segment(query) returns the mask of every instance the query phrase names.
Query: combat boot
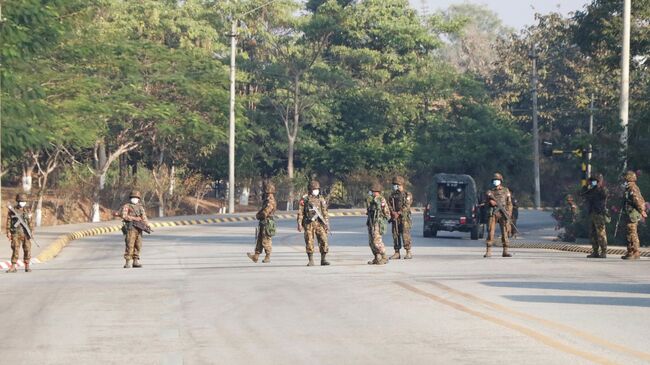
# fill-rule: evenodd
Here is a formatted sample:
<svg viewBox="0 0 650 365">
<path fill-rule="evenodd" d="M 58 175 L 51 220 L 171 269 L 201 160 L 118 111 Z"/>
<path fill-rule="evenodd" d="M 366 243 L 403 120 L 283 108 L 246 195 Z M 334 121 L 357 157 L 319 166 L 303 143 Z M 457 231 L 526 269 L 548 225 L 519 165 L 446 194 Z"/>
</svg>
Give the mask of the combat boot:
<svg viewBox="0 0 650 365">
<path fill-rule="evenodd" d="M 593 252 L 585 257 L 589 258 L 599 258 L 600 256 L 597 251 L 593 251 Z"/>
<path fill-rule="evenodd" d="M 388 263 L 388 259 L 385 253 L 380 255 L 380 259 L 378 260 L 378 264 L 381 265 L 387 264 Z"/>
<path fill-rule="evenodd" d="M 30 264 L 31 263 L 27 262 L 25 264 L 25 272 L 32 272 L 31 267 L 30 269 Z"/>
<path fill-rule="evenodd" d="M 607 258 L 607 253 L 608 252 L 604 251 L 600 254 L 599 254 L 598 258 L 605 259 Z"/>
<path fill-rule="evenodd" d="M 388 258 L 392 260 L 395 259 L 400 259 L 401 257 L 400 252 L 399 250 L 395 250 L 395 253 L 391 256 Z"/>
<path fill-rule="evenodd" d="M 259 262 L 258 261 L 259 255 L 258 253 L 253 254 L 251 253 L 247 253 L 247 256 L 255 263 Z"/>
<path fill-rule="evenodd" d="M 15 273 L 17 272 L 16 265 L 14 264 L 12 264 L 8 270 L 7 269 L 6 273 Z"/>
<path fill-rule="evenodd" d="M 492 247 L 491 245 L 487 245 L 486 247 L 486 251 L 484 255 L 484 258 L 488 258 L 492 256 Z"/>
<path fill-rule="evenodd" d="M 265 256 L 265 257 L 262 262 L 265 263 L 270 263 L 271 261 L 270 257 L 272 256 L 268 253 Z"/>
<path fill-rule="evenodd" d="M 502 257 L 512 257 L 512 254 L 508 252 L 508 247 L 509 246 L 505 245 L 503 247 Z"/>
<path fill-rule="evenodd" d="M 141 268 L 142 266 L 139 261 L 139 259 L 134 259 L 132 267 L 135 268 Z"/>
<path fill-rule="evenodd" d="M 321 253 L 321 266 L 327 266 L 331 264 L 327 261 L 326 257 L 327 253 L 323 253 L 322 255 Z"/>
<path fill-rule="evenodd" d="M 308 262 L 307 266 L 314 266 L 313 255 L 313 253 L 308 253 Z"/>
<path fill-rule="evenodd" d="M 125 266 L 124 264 L 123 268 L 130 268 L 132 267 L 131 260 L 127 259 L 126 258 Z"/>
<path fill-rule="evenodd" d="M 633 253 L 629 253 L 629 251 L 626 255 L 622 256 L 622 259 L 627 260 L 636 260 L 640 258 L 640 254 L 639 256 L 637 256 Z"/>
<path fill-rule="evenodd" d="M 411 250 L 406 250 L 406 254 L 404 258 L 405 259 L 412 259 L 413 256 L 412 255 Z"/>
<path fill-rule="evenodd" d="M 370 265 L 374 265 L 378 264 L 377 257 L 379 255 L 375 255 L 375 256 L 371 261 L 370 259 L 367 263 Z"/>
</svg>

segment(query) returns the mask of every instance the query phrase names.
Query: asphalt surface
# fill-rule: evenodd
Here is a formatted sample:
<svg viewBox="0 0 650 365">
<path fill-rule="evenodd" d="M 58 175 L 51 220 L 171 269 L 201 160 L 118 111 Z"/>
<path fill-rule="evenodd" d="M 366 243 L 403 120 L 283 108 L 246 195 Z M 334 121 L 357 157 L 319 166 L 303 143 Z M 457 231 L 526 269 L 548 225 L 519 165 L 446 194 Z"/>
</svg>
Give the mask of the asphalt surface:
<svg viewBox="0 0 650 365">
<path fill-rule="evenodd" d="M 469 234 L 439 232 L 439 238 L 422 238 L 421 215 L 417 215 L 414 228 L 414 259 L 394 261 L 384 266 L 366 265 L 370 256 L 363 218 L 334 218 L 329 267 L 308 267 L 301 234 L 296 233 L 294 221 L 280 221 L 271 264 L 253 264 L 244 254 L 254 248 L 254 227 L 250 222 L 160 229 L 145 238 L 142 269 L 123 269 L 121 235 L 115 234 L 74 241 L 55 260 L 35 267 L 34 273 L 0 274 L 0 323 L 0 352 L 4 363 L 29 364 L 382 364 L 650 364 L 647 340 L 650 333 L 650 261 L 626 262 L 614 257 L 604 260 L 587 260 L 583 254 L 542 250 L 514 250 L 515 257 L 483 259 L 484 242 L 469 240 Z M 552 221 L 546 212 L 521 212 L 520 225 L 524 239 L 538 240 L 553 234 Z"/>
</svg>

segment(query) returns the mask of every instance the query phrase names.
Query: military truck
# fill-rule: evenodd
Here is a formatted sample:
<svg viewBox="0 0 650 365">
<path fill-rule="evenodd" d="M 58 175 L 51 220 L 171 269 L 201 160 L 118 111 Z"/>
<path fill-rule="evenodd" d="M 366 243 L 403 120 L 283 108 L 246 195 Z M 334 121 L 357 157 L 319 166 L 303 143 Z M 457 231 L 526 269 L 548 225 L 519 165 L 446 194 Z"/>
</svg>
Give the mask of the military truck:
<svg viewBox="0 0 650 365">
<path fill-rule="evenodd" d="M 469 232 L 472 241 L 484 237 L 485 227 L 481 212 L 479 197 L 474 179 L 468 175 L 464 175 L 440 173 L 435 175 L 427 196 L 427 203 L 424 214 L 424 222 L 423 237 L 436 237 L 439 231 L 450 231 Z"/>
</svg>

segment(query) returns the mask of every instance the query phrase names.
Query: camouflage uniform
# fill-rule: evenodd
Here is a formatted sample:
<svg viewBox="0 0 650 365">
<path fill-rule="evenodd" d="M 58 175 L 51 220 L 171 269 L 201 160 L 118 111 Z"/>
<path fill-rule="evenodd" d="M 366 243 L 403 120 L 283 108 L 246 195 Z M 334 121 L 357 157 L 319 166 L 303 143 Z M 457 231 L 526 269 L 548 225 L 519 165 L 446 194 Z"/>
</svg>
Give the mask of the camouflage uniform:
<svg viewBox="0 0 650 365">
<path fill-rule="evenodd" d="M 578 214 L 578 207 L 575 203 L 572 195 L 567 195 L 565 207 L 556 209 L 551 216 L 556 219 L 557 222 L 556 229 L 564 228 L 564 233 L 558 235 L 558 239 L 567 242 L 575 242 L 576 238 L 575 228 L 575 224 Z"/>
<path fill-rule="evenodd" d="M 590 225 L 590 238 L 593 252 L 586 257 L 590 258 L 606 258 L 607 254 L 607 244 L 606 225 L 610 220 L 607 210 L 607 201 L 608 191 L 604 184 L 603 178 L 600 174 L 591 177 L 589 181 L 590 185 L 583 190 L 581 194 L 587 201 Z M 591 184 L 595 181 L 595 185 Z M 601 253 L 599 255 L 599 248 Z"/>
<path fill-rule="evenodd" d="M 327 205 L 326 201 L 320 194 L 316 195 L 311 194 L 315 190 L 320 190 L 320 184 L 316 180 L 309 183 L 309 194 L 303 196 L 300 201 L 297 219 L 298 231 L 304 230 L 304 236 L 308 258 L 308 266 L 313 266 L 314 240 L 315 236 L 318 241 L 321 258 L 321 265 L 329 265 L 326 256 L 329 250 L 328 242 L 329 220 Z M 322 220 L 318 217 L 316 209 L 320 213 Z"/>
<path fill-rule="evenodd" d="M 412 259 L 411 249 L 412 245 L 411 231 L 412 225 L 410 209 L 413 201 L 412 194 L 404 189 L 405 180 L 401 177 L 397 176 L 392 181 L 395 186 L 398 186 L 398 190 L 394 190 L 389 199 L 388 204 L 390 213 L 393 239 L 395 254 L 390 257 L 390 259 L 399 259 L 402 242 L 406 253 L 405 259 Z"/>
<path fill-rule="evenodd" d="M 637 230 L 638 222 L 643 218 L 647 217 L 645 210 L 645 201 L 636 182 L 637 178 L 636 174 L 632 171 L 628 171 L 625 175 L 626 185 L 626 189 L 624 195 L 624 206 L 623 215 L 626 228 L 627 252 L 621 259 L 640 259 L 640 253 L 639 248 L 640 244 Z"/>
<path fill-rule="evenodd" d="M 382 235 L 386 227 L 386 220 L 390 213 L 386 200 L 380 194 L 382 190 L 381 186 L 377 182 L 370 187 L 373 195 L 366 200 L 367 212 L 367 223 L 369 238 L 369 245 L 374 256 L 374 259 L 368 262 L 368 264 L 384 264 L 388 261 L 385 254 L 385 247 L 382 239 Z M 376 195 L 375 193 L 380 193 Z"/>
<path fill-rule="evenodd" d="M 491 257 L 491 248 L 494 242 L 494 237 L 497 223 L 501 230 L 501 239 L 503 246 L 502 257 L 511 257 L 512 255 L 508 252 L 509 240 L 509 225 L 508 220 L 512 215 L 513 209 L 512 196 L 508 188 L 501 184 L 494 187 L 486 193 L 486 201 L 488 205 L 488 233 L 486 243 L 486 252 L 484 257 Z M 502 175 L 498 173 L 494 173 L 493 180 L 503 181 Z M 503 208 L 508 216 L 503 215 L 497 208 L 499 205 Z"/>
<path fill-rule="evenodd" d="M 26 272 L 31 272 L 30 266 L 31 252 L 31 242 L 26 231 L 22 225 L 18 223 L 18 218 L 10 211 L 8 211 L 6 223 L 6 229 L 7 235 L 11 243 L 12 254 L 11 261 L 11 266 L 7 272 L 12 273 L 17 271 L 16 269 L 19 257 L 21 246 L 23 250 L 23 259 Z M 31 210 L 26 206 L 22 208 L 17 204 L 14 208 L 15 211 L 29 227 L 29 228 L 33 235 L 34 229 Z M 18 194 L 16 197 L 16 203 L 27 202 L 27 196 L 24 194 Z"/>
<path fill-rule="evenodd" d="M 145 209 L 141 202 L 141 194 L 137 191 L 132 191 L 129 196 L 129 198 L 137 198 L 139 201 L 135 204 L 131 202 L 124 204 L 120 211 L 120 216 L 123 221 L 123 232 L 125 235 L 125 251 L 124 255 L 125 263 L 124 268 L 131 268 L 131 261 L 133 261 L 132 267 L 138 268 L 142 266 L 139 261 L 142 248 L 142 240 L 143 232 L 139 229 L 133 226 L 133 222 L 139 220 L 148 225 L 148 221 Z"/>
<path fill-rule="evenodd" d="M 261 209 L 257 212 L 256 217 L 259 221 L 256 244 L 255 253 L 247 253 L 248 257 L 254 262 L 257 263 L 259 255 L 262 253 L 263 249 L 266 254 L 262 262 L 265 263 L 269 263 L 272 251 L 272 237 L 275 233 L 275 222 L 273 216 L 277 208 L 277 204 L 274 195 L 276 191 L 275 186 L 268 182 L 264 187 L 265 196 L 262 205 Z"/>
</svg>

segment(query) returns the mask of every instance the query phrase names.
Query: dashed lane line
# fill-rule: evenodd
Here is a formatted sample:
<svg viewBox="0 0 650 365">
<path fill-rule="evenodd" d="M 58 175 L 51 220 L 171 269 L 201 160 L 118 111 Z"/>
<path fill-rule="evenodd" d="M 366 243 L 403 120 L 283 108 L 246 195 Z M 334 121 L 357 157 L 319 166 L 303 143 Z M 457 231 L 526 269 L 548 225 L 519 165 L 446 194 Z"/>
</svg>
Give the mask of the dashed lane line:
<svg viewBox="0 0 650 365">
<path fill-rule="evenodd" d="M 521 312 L 462 291 L 450 287 L 441 283 L 428 281 L 426 282 L 446 292 L 457 295 L 510 315 L 523 319 L 537 322 L 547 327 L 567 333 L 575 336 L 599 346 L 607 347 L 611 350 L 620 352 L 624 354 L 632 356 L 645 361 L 650 361 L 650 353 L 640 351 L 615 343 L 609 341 L 561 323 L 556 322 Z"/>
<path fill-rule="evenodd" d="M 464 313 L 518 332 L 550 347 L 568 354 L 580 357 L 589 361 L 599 364 L 612 365 L 617 363 L 603 357 L 582 350 L 573 346 L 565 344 L 551 337 L 519 324 L 487 314 L 471 309 L 461 304 L 453 302 L 420 289 L 406 283 L 397 281 L 395 284 L 411 292 L 445 305 Z"/>
</svg>

